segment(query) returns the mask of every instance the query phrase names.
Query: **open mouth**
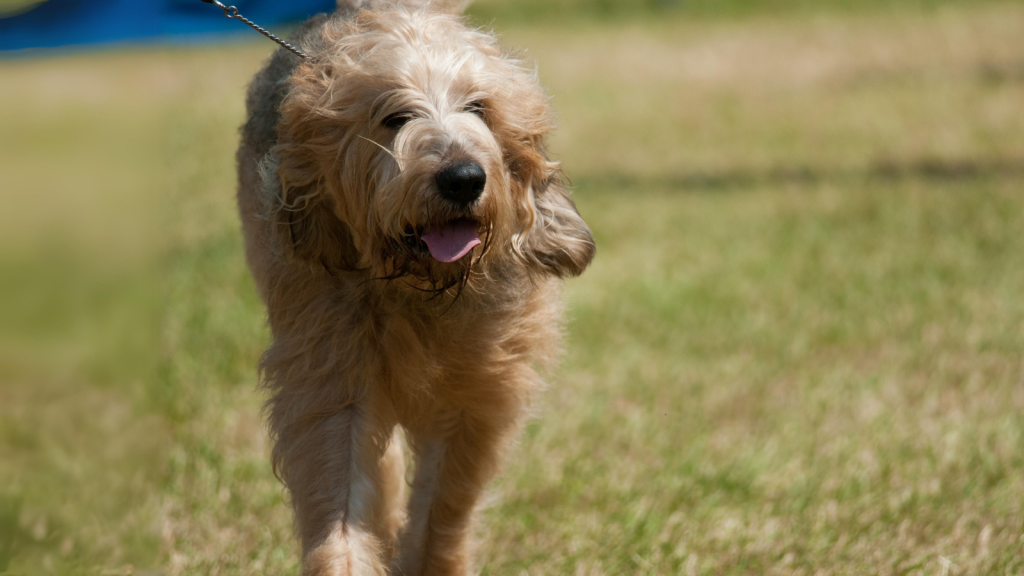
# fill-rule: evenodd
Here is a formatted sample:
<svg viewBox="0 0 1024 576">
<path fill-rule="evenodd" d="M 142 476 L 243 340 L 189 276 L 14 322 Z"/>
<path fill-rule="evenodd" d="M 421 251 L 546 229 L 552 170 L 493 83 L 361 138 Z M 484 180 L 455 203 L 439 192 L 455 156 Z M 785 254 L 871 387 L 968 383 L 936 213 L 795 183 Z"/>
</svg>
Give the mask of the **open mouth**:
<svg viewBox="0 0 1024 576">
<path fill-rule="evenodd" d="M 426 245 L 427 250 L 434 259 L 440 262 L 450 263 L 458 261 L 464 257 L 475 247 L 481 244 L 479 233 L 479 224 L 474 220 L 467 218 L 460 218 L 435 227 L 426 227 L 420 234 L 416 234 L 410 227 L 403 239 L 406 245 L 415 251 L 422 251 L 421 242 Z"/>
</svg>

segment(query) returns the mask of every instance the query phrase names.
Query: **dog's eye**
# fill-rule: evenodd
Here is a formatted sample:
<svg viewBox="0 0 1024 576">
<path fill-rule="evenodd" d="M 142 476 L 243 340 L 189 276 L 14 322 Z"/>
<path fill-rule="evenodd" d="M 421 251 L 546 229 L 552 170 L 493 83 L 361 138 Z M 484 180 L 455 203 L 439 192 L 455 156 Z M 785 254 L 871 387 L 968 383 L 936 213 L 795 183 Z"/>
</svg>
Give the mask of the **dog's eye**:
<svg viewBox="0 0 1024 576">
<path fill-rule="evenodd" d="M 382 121 L 382 125 L 390 129 L 397 130 L 415 117 L 412 112 L 398 112 L 388 116 Z"/>
<path fill-rule="evenodd" d="M 464 112 L 475 114 L 483 118 L 486 110 L 484 103 L 480 101 L 475 101 L 470 103 L 464 108 Z"/>
</svg>

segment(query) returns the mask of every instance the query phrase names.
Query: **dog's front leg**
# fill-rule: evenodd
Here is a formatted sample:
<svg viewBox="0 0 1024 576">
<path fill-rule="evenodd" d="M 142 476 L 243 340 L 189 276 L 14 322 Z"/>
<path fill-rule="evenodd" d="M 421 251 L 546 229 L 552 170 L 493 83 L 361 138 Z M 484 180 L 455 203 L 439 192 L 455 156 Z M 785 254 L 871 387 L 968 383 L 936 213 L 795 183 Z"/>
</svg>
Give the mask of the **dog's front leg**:
<svg viewBox="0 0 1024 576">
<path fill-rule="evenodd" d="M 279 428 L 275 455 L 279 457 L 280 472 L 290 492 L 303 549 L 302 576 L 354 576 L 383 575 L 397 527 L 394 510 L 397 503 L 393 476 L 400 475 L 400 454 L 390 442 L 391 426 L 374 417 L 371 408 L 363 404 L 353 404 L 327 414 L 309 415 L 300 420 Z"/>
<path fill-rule="evenodd" d="M 465 576 L 471 567 L 470 534 L 473 512 L 486 484 L 498 471 L 503 436 L 509 427 L 495 422 L 486 423 L 462 417 L 452 424 L 449 435 L 413 436 L 412 442 L 416 457 L 416 472 L 409 504 L 409 519 L 400 539 L 396 573 L 405 576 Z"/>
</svg>

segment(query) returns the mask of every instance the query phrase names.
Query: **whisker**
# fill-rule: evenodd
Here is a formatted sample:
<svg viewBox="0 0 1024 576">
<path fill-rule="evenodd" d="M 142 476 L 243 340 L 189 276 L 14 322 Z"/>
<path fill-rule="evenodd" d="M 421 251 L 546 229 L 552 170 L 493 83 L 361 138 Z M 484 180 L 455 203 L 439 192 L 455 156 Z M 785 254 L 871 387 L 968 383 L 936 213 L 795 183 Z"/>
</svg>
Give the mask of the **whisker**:
<svg viewBox="0 0 1024 576">
<path fill-rule="evenodd" d="M 401 164 L 397 156 L 390 150 L 388 148 L 373 140 L 365 137 L 361 135 L 356 135 L 360 138 L 375 145 L 392 157 L 395 161 L 401 168 Z"/>
</svg>

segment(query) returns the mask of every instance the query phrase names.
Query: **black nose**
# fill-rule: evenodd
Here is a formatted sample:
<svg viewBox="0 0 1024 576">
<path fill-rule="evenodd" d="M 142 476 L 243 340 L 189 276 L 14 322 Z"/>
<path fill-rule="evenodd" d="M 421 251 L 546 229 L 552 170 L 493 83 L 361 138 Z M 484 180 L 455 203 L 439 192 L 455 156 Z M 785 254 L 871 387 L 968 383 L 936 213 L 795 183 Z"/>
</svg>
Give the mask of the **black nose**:
<svg viewBox="0 0 1024 576">
<path fill-rule="evenodd" d="M 436 174 L 436 182 L 440 195 L 447 200 L 458 204 L 467 205 L 479 198 L 483 191 L 486 183 L 486 174 L 480 165 L 472 161 L 463 161 L 446 166 Z"/>
</svg>

